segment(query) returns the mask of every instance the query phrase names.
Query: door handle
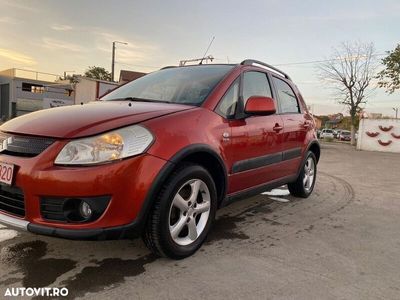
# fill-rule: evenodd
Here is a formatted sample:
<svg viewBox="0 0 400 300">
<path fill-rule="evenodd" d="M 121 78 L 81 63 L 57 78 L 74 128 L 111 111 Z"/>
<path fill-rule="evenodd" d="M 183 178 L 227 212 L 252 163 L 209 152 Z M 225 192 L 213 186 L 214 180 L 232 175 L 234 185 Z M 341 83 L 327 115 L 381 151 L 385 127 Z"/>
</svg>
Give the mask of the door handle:
<svg viewBox="0 0 400 300">
<path fill-rule="evenodd" d="M 281 131 L 283 128 L 283 126 L 280 126 L 277 122 L 273 128 L 274 131 L 277 132 Z"/>
</svg>

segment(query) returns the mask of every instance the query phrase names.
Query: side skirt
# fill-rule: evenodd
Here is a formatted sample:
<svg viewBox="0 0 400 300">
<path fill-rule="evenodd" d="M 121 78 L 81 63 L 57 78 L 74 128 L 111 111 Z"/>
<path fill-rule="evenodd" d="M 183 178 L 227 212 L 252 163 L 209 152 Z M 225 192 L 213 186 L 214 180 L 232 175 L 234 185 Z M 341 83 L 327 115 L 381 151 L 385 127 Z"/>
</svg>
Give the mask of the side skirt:
<svg viewBox="0 0 400 300">
<path fill-rule="evenodd" d="M 296 181 L 296 180 L 298 176 L 296 175 L 293 175 L 285 177 L 260 185 L 241 191 L 228 195 L 226 197 L 222 202 L 219 207 L 223 207 L 228 205 L 234 202 L 248 198 L 257 195 L 261 193 L 278 187 L 286 184 L 292 182 Z"/>
</svg>

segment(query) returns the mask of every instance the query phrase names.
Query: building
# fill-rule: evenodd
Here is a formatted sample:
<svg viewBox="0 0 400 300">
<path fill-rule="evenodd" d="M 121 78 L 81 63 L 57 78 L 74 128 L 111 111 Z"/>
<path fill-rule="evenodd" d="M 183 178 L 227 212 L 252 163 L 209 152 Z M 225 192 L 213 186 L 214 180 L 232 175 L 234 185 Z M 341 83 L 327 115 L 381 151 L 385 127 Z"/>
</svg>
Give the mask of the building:
<svg viewBox="0 0 400 300">
<path fill-rule="evenodd" d="M 9 69 L 4 71 L 0 72 L 0 116 L 3 121 L 14 117 L 45 108 L 50 107 L 52 101 L 58 101 L 69 105 L 74 103 L 74 96 L 70 86 L 57 86 L 53 84 L 57 77 L 53 74 L 30 71 L 18 69 Z"/>
<path fill-rule="evenodd" d="M 317 130 L 321 129 L 322 125 L 322 119 L 317 116 L 313 116 L 315 124 Z"/>
<path fill-rule="evenodd" d="M 67 80 L 61 80 L 58 75 L 33 71 L 29 71 L 20 69 L 9 69 L 0 72 L 0 114 L 1 122 L 24 114 L 42 109 L 90 102 L 98 99 L 105 94 L 119 86 L 118 83 L 94 79 L 81 76 L 76 76 L 73 83 Z"/>
<path fill-rule="evenodd" d="M 146 75 L 146 73 L 131 71 L 126 70 L 122 70 L 120 71 L 119 84 L 124 84 L 131 81 L 135 80 L 145 75 Z"/>
<path fill-rule="evenodd" d="M 85 103 L 95 100 L 97 100 L 102 96 L 111 91 L 120 85 L 119 83 L 111 82 L 102 80 L 94 79 L 82 76 L 77 76 L 76 79 L 77 82 L 73 84 L 73 87 L 75 95 L 74 99 L 76 104 Z"/>
</svg>

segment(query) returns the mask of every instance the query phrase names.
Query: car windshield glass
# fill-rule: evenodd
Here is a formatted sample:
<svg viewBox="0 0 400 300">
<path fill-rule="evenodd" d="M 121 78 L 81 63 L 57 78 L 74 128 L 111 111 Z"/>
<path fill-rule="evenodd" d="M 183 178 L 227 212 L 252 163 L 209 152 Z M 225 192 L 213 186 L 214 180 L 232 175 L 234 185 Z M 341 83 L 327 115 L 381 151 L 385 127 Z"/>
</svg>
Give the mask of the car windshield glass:
<svg viewBox="0 0 400 300">
<path fill-rule="evenodd" d="M 200 65 L 166 69 L 154 72 L 133 81 L 115 90 L 104 96 L 101 100 L 109 101 L 114 100 L 124 100 L 156 102 L 162 101 L 163 102 L 184 104 L 200 106 L 213 89 L 234 66 L 229 65 Z"/>
<path fill-rule="evenodd" d="M 333 133 L 333 131 L 331 130 L 325 130 L 325 133 Z"/>
<path fill-rule="evenodd" d="M 341 134 L 344 135 L 350 135 L 350 132 L 346 131 L 342 131 Z"/>
</svg>

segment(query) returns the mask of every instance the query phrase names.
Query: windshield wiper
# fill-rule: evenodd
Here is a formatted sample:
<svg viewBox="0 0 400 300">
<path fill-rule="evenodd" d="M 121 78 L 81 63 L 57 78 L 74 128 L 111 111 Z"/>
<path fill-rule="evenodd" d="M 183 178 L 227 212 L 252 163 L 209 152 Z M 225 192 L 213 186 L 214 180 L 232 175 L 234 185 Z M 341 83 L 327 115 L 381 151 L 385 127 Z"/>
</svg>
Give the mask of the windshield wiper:
<svg viewBox="0 0 400 300">
<path fill-rule="evenodd" d="M 149 102 L 166 103 L 170 103 L 172 102 L 161 100 L 145 99 L 144 98 L 132 97 L 125 97 L 127 98 L 114 99 L 112 100 L 119 101 L 130 101 L 145 102 Z"/>
</svg>

